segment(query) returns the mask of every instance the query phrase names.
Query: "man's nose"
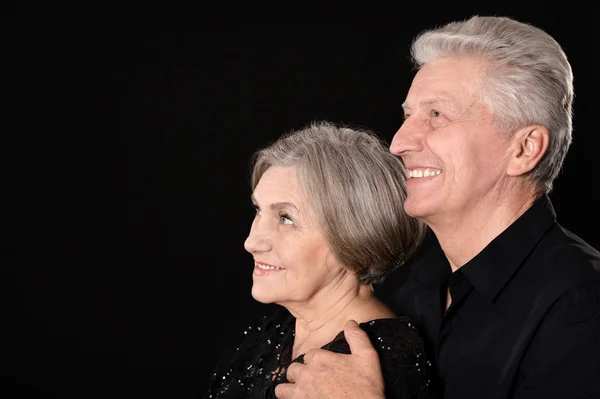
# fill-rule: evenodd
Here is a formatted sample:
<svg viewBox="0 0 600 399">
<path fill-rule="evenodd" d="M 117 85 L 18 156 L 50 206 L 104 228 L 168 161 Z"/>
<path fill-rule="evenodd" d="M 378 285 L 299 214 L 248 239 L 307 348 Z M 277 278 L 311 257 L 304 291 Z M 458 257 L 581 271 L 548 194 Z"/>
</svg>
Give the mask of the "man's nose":
<svg viewBox="0 0 600 399">
<path fill-rule="evenodd" d="M 423 145 L 422 141 L 423 137 L 423 128 L 420 122 L 413 117 L 404 121 L 404 122 L 395 134 L 390 145 L 390 150 L 393 154 L 401 156 L 411 152 L 417 152 L 423 150 Z"/>
</svg>

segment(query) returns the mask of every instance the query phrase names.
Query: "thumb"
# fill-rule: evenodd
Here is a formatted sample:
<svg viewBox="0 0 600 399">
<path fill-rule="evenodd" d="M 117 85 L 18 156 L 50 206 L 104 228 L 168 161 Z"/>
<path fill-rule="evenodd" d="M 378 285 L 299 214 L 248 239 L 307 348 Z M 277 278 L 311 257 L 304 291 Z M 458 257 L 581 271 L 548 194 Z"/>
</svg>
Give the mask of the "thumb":
<svg viewBox="0 0 600 399">
<path fill-rule="evenodd" d="M 349 345 L 351 353 L 355 355 L 360 355 L 373 356 L 376 352 L 368 336 L 365 331 L 361 329 L 357 322 L 354 320 L 349 320 L 346 324 L 344 331 L 344 335 Z"/>
</svg>

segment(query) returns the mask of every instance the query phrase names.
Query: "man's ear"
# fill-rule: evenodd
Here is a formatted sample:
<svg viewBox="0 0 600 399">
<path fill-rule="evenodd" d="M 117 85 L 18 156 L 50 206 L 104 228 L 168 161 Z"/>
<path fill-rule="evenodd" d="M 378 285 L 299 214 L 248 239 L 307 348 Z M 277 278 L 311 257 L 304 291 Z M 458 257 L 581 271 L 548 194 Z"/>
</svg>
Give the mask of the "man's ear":
<svg viewBox="0 0 600 399">
<path fill-rule="evenodd" d="M 547 151 L 549 144 L 549 132 L 545 127 L 538 125 L 533 125 L 520 129 L 514 133 L 513 140 L 513 145 L 511 158 L 508 165 L 507 172 L 510 176 L 520 176 L 529 173 L 540 161 Z"/>
</svg>

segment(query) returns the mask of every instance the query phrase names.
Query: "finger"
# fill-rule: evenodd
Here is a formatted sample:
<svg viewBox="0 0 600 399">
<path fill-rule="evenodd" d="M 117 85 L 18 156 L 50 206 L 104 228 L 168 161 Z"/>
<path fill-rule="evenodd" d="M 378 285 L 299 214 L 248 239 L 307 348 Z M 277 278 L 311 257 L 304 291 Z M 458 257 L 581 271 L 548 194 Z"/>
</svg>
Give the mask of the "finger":
<svg viewBox="0 0 600 399">
<path fill-rule="evenodd" d="M 376 352 L 368 336 L 365 331 L 361 329 L 357 322 L 353 320 L 349 320 L 346 324 L 344 331 L 344 335 L 349 345 L 351 353 L 360 355 L 361 354 L 372 356 L 372 354 Z"/>
<path fill-rule="evenodd" d="M 286 373 L 286 377 L 289 382 L 295 383 L 297 380 L 300 370 L 304 365 L 298 362 L 292 362 L 288 367 Z"/>
<path fill-rule="evenodd" d="M 293 394 L 294 384 L 288 383 L 281 383 L 276 386 L 274 391 L 275 395 L 278 399 L 289 399 L 293 397 Z"/>
<path fill-rule="evenodd" d="M 317 363 L 321 362 L 325 362 L 333 356 L 334 352 L 318 348 L 316 349 L 311 349 L 306 352 L 304 356 L 303 361 L 304 365 L 308 365 L 315 362 L 315 356 L 319 356 Z"/>
</svg>

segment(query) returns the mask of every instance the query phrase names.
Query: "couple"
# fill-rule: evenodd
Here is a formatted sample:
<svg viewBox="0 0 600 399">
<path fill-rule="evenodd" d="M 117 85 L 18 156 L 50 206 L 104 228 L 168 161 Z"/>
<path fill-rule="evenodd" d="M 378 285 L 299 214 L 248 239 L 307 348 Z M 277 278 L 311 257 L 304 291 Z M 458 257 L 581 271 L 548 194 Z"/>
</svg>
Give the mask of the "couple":
<svg viewBox="0 0 600 399">
<path fill-rule="evenodd" d="M 558 224 L 548 196 L 571 142 L 573 88 L 571 68 L 563 51 L 553 38 L 538 28 L 508 18 L 477 16 L 421 33 L 412 44 L 412 55 L 418 69 L 403 105 L 405 120 L 393 139 L 389 150 L 370 132 L 317 123 L 287 135 L 255 155 L 251 186 L 256 215 L 244 247 L 254 256 L 252 297 L 261 302 L 282 304 L 281 312 L 245 332 L 244 339 L 218 366 L 208 391 L 211 398 L 511 398 L 600 398 L 600 253 Z M 372 287 L 410 257 L 412 261 L 407 279 L 384 304 Z M 425 224 L 433 236 L 433 245 L 415 253 L 425 234 Z"/>
</svg>

